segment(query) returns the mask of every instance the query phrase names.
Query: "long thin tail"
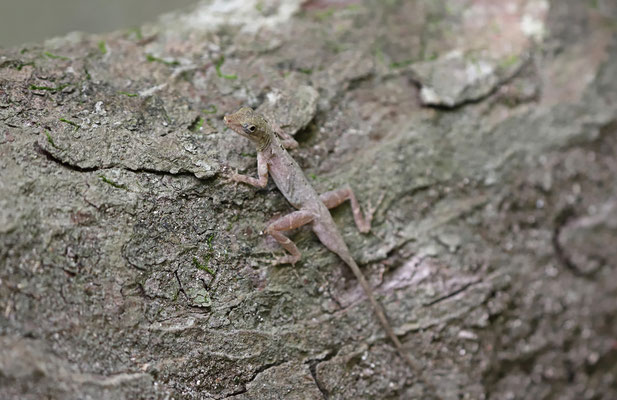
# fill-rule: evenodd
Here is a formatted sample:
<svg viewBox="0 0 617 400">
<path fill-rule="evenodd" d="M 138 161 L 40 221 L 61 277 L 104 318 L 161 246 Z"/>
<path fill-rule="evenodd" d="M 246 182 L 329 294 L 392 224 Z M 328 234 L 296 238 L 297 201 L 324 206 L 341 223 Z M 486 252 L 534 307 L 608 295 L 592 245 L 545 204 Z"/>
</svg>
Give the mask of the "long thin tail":
<svg viewBox="0 0 617 400">
<path fill-rule="evenodd" d="M 421 378 L 435 397 L 439 398 L 437 390 L 433 383 L 428 379 L 424 377 L 423 370 L 415 360 L 405 352 L 402 344 L 394 332 L 381 305 L 376 300 L 372 290 L 358 266 L 351 257 L 341 257 L 349 266 L 363 288 L 380 323 L 401 357 L 411 368 L 416 375 Z"/>
</svg>

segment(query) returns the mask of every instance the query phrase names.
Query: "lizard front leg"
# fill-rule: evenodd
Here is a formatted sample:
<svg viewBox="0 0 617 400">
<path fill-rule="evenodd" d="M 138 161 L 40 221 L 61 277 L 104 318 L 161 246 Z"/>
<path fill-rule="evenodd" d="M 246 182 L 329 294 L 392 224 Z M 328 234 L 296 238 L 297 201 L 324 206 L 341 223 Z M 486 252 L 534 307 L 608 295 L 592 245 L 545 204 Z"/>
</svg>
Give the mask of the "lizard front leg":
<svg viewBox="0 0 617 400">
<path fill-rule="evenodd" d="M 326 192 L 320 195 L 320 199 L 328 209 L 335 208 L 347 200 L 349 200 L 351 204 L 354 220 L 357 227 L 360 232 L 365 233 L 369 232 L 371 228 L 371 224 L 375 208 L 370 207 L 364 215 L 356 198 L 353 191 L 349 186 L 345 186 L 345 187 L 331 191 Z M 381 196 L 380 202 L 384 195 Z"/>
<path fill-rule="evenodd" d="M 293 265 L 300 259 L 301 254 L 294 243 L 286 236 L 281 233 L 281 232 L 295 229 L 313 221 L 314 217 L 314 213 L 304 210 L 299 210 L 279 218 L 273 222 L 266 228 L 265 232 L 271 236 L 286 250 L 290 253 L 290 254 L 275 261 L 275 264 L 291 263 Z"/>
<path fill-rule="evenodd" d="M 235 172 L 228 177 L 233 181 L 245 183 L 256 187 L 263 188 L 267 185 L 268 179 L 268 160 L 263 152 L 257 152 L 257 162 L 258 178 L 251 177 L 249 176 L 236 173 Z"/>
<path fill-rule="evenodd" d="M 298 142 L 290 135 L 286 132 L 277 124 L 272 124 L 272 127 L 274 131 L 279 137 L 281 139 L 281 143 L 285 149 L 296 149 L 298 146 Z"/>
</svg>

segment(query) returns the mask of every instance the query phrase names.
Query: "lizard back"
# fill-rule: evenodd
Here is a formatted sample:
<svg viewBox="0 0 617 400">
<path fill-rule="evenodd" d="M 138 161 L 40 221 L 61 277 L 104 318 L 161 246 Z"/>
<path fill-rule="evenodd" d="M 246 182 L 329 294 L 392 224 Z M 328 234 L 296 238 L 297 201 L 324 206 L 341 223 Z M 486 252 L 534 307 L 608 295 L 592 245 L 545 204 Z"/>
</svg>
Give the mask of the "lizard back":
<svg viewBox="0 0 617 400">
<path fill-rule="evenodd" d="M 297 209 L 313 209 L 315 204 L 321 203 L 319 196 L 306 177 L 297 163 L 278 141 L 271 143 L 270 149 L 272 153 L 268 162 L 268 168 L 270 175 L 285 198 Z"/>
</svg>

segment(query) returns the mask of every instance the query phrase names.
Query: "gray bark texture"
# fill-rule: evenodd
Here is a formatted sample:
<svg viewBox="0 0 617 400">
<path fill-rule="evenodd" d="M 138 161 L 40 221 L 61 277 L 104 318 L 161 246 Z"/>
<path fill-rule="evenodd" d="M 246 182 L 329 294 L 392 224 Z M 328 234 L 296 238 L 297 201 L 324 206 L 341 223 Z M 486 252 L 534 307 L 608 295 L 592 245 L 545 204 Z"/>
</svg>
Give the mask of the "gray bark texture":
<svg viewBox="0 0 617 400">
<path fill-rule="evenodd" d="M 617 4 L 611 0 L 413 1 L 232 1 L 212 0 L 135 30 L 99 35 L 74 34 L 37 44 L 0 51 L 0 399 L 430 399 L 426 383 L 398 357 L 352 273 L 304 227 L 291 235 L 304 256 L 295 267 L 269 265 L 281 248 L 260 233 L 271 219 L 292 211 L 271 181 L 264 190 L 229 183 L 224 177 L 233 169 L 256 175 L 255 148 L 223 126 L 222 115 L 248 104 L 297 138 L 301 147 L 292 153 L 320 193 L 350 183 L 362 205 L 375 204 L 383 192 L 370 235 L 357 232 L 348 204 L 333 210 L 334 218 L 409 353 L 419 362 L 443 399 L 617 399 Z"/>
</svg>

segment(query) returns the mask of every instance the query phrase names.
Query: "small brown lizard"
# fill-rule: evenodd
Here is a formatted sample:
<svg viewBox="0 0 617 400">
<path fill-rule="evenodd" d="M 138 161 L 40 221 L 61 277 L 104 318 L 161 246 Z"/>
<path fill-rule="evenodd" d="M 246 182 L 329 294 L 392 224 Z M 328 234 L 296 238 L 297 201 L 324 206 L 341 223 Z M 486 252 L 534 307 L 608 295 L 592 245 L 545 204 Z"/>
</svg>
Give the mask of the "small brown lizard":
<svg viewBox="0 0 617 400">
<path fill-rule="evenodd" d="M 294 264 L 299 260 L 301 255 L 295 244 L 282 233 L 309 224 L 322 243 L 331 251 L 338 255 L 351 269 L 363 288 L 383 328 L 401 356 L 417 374 L 421 376 L 421 369 L 405 352 L 402 345 L 388 321 L 384 311 L 376 300 L 372 290 L 350 253 L 328 210 L 342 204 L 346 199 L 350 201 L 355 222 L 360 232 L 365 233 L 370 230 L 373 210 L 363 215 L 357 200 L 351 188 L 346 187 L 319 195 L 308 181 L 299 166 L 285 149 L 298 147 L 297 141 L 279 129 L 275 129 L 259 114 L 248 107 L 243 107 L 234 113 L 223 116 L 227 126 L 237 133 L 251 140 L 257 148 L 257 162 L 258 178 L 234 173 L 229 177 L 232 181 L 239 182 L 262 188 L 266 186 L 269 173 L 283 195 L 297 210 L 274 221 L 264 231 L 273 237 L 289 254 L 277 260 L 276 263 L 289 263 Z"/>
</svg>

